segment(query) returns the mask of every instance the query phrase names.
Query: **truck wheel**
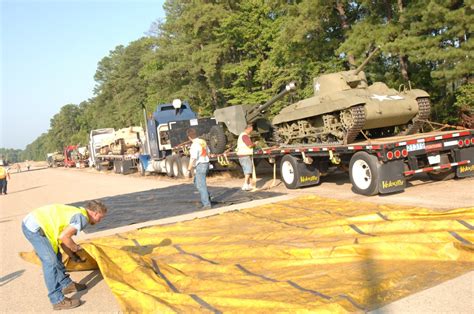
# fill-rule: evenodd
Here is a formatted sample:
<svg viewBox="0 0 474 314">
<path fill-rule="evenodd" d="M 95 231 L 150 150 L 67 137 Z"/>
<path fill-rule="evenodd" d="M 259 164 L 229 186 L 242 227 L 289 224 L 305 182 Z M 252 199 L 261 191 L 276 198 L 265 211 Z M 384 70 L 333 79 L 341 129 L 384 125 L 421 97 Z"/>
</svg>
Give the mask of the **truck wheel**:
<svg viewBox="0 0 474 314">
<path fill-rule="evenodd" d="M 181 165 L 181 160 L 179 156 L 177 155 L 173 155 L 172 162 L 172 168 L 173 176 L 178 178 L 182 178 L 183 177 Z"/>
<path fill-rule="evenodd" d="M 227 140 L 223 127 L 219 125 L 215 125 L 211 127 L 209 134 L 209 148 L 212 154 L 220 154 L 224 152 L 227 144 Z"/>
<path fill-rule="evenodd" d="M 300 176 L 297 165 L 297 159 L 294 157 L 290 155 L 284 155 L 280 162 L 280 168 L 281 178 L 285 185 L 288 189 L 295 189 L 297 188 L 297 184 Z"/>
<path fill-rule="evenodd" d="M 166 157 L 165 162 L 165 167 L 166 173 L 169 177 L 173 177 L 173 157 L 174 156 L 170 155 Z"/>
<path fill-rule="evenodd" d="M 137 166 L 138 172 L 141 176 L 145 176 L 145 169 L 141 161 L 139 159 Z"/>
<path fill-rule="evenodd" d="M 349 168 L 350 181 L 351 181 L 353 188 L 356 193 L 369 196 L 373 195 L 378 194 L 378 188 L 379 166 L 377 157 L 369 154 L 365 152 L 358 152 L 353 155 L 350 161 Z"/>
<path fill-rule="evenodd" d="M 187 178 L 189 176 L 189 172 L 188 168 L 189 164 L 189 157 L 185 156 L 183 156 L 182 155 L 180 164 L 181 166 L 181 172 L 183 176 L 183 177 Z"/>
<path fill-rule="evenodd" d="M 429 176 L 431 180 L 436 181 L 442 181 L 449 180 L 454 178 L 456 173 L 454 170 L 455 169 L 451 169 L 447 170 L 439 172 L 428 172 L 428 176 Z"/>
</svg>

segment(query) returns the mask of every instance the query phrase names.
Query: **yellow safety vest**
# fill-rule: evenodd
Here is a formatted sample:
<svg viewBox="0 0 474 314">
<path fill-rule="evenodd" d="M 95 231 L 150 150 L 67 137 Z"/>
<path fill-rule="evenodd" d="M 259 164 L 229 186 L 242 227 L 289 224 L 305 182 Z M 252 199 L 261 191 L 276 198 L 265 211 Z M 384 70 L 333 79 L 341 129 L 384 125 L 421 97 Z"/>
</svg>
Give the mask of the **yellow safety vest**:
<svg viewBox="0 0 474 314">
<path fill-rule="evenodd" d="M 237 144 L 237 155 L 242 156 L 248 156 L 253 155 L 253 148 L 247 146 L 242 139 L 244 135 L 248 135 L 244 132 L 242 132 L 239 136 Z"/>
<path fill-rule="evenodd" d="M 0 179 L 5 179 L 7 175 L 6 176 L 7 172 L 6 170 L 5 167 L 1 166 L 0 166 Z"/>
<path fill-rule="evenodd" d="M 75 215 L 79 213 L 85 216 L 88 222 L 89 221 L 86 209 L 81 207 L 77 207 L 60 204 L 52 204 L 34 210 L 32 213 L 36 221 L 44 232 L 52 246 L 53 249 L 57 254 L 59 245 L 59 237 L 62 232 L 70 223 L 71 218 Z"/>
</svg>

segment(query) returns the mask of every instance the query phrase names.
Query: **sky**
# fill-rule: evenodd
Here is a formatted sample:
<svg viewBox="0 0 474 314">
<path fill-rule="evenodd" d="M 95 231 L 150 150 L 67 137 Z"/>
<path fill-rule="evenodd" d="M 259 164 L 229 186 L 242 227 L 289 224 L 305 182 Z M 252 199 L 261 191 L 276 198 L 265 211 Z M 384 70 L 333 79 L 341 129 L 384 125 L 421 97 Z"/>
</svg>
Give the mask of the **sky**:
<svg viewBox="0 0 474 314">
<path fill-rule="evenodd" d="M 59 112 L 61 107 L 68 104 L 78 104 L 93 97 L 94 75 L 99 61 L 118 45 L 127 46 L 130 42 L 145 36 L 154 21 L 164 20 L 163 0 L 0 0 L 1 22 L 1 42 L 0 83 L 1 87 L 0 118 L 0 148 L 8 148 L 23 149 L 43 133 L 47 132 L 50 126 L 50 119 Z"/>
</svg>

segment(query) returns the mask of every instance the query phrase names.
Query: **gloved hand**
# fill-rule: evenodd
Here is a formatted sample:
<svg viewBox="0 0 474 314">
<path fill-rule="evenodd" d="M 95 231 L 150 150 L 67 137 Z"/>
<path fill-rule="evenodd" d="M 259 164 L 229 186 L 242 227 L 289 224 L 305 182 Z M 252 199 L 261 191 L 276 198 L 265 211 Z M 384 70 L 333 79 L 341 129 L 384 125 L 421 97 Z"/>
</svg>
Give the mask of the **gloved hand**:
<svg viewBox="0 0 474 314">
<path fill-rule="evenodd" d="M 62 245 L 60 245 L 64 252 L 68 255 L 70 259 L 77 263 L 82 263 L 86 261 L 86 259 L 82 260 L 80 256 L 75 252 L 74 252 L 70 249 L 63 243 L 60 244 Z M 80 249 L 82 249 L 81 247 Z"/>
<path fill-rule="evenodd" d="M 81 259 L 81 258 L 78 254 L 74 252 L 70 257 L 71 259 L 72 260 L 77 263 L 82 263 L 86 262 L 86 259 Z"/>
</svg>

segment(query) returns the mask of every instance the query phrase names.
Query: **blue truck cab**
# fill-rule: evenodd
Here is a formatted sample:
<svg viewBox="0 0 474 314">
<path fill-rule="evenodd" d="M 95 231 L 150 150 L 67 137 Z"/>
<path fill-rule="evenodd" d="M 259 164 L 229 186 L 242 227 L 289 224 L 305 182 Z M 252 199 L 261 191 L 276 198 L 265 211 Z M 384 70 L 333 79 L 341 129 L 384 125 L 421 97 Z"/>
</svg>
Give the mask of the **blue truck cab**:
<svg viewBox="0 0 474 314">
<path fill-rule="evenodd" d="M 208 133 L 211 127 L 218 124 L 214 118 L 208 118 L 198 119 L 196 114 L 191 108 L 188 102 L 182 102 L 177 98 L 170 104 L 159 104 L 154 113 L 148 116 L 144 110 L 146 125 L 146 136 L 143 145 L 142 153 L 139 157 L 139 172 L 143 175 L 147 172 L 164 172 L 169 174 L 172 161 L 172 157 L 176 160 L 179 156 L 172 156 L 177 152 L 175 148 L 188 141 L 186 134 L 186 130 L 190 127 L 196 128 L 199 136 Z"/>
<path fill-rule="evenodd" d="M 146 119 L 147 125 L 147 144 L 144 151 L 153 159 L 160 159 L 164 158 L 171 153 L 172 147 L 169 134 L 169 123 L 177 121 L 188 121 L 193 119 L 197 119 L 197 115 L 191 108 L 188 102 L 182 102 L 176 98 L 172 104 L 159 104 L 156 110 L 152 115 Z"/>
</svg>

